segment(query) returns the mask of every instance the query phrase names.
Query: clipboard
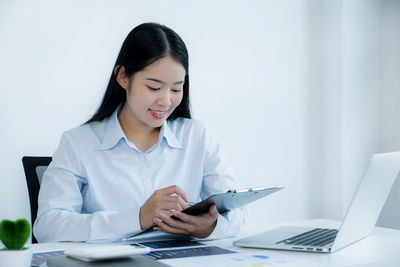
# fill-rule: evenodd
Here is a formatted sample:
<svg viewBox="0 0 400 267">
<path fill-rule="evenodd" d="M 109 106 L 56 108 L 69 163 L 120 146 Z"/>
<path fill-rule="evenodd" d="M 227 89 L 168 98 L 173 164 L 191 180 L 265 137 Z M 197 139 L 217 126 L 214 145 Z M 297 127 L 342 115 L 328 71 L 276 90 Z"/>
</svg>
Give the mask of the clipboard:
<svg viewBox="0 0 400 267">
<path fill-rule="evenodd" d="M 218 212 L 222 214 L 230 210 L 240 207 L 257 200 L 269 195 L 280 190 L 285 187 L 272 187 L 270 188 L 255 188 L 236 190 L 229 190 L 225 193 L 220 193 L 212 195 L 205 199 L 181 211 L 186 214 L 194 216 L 200 216 L 208 213 L 211 205 L 215 204 Z M 130 240 L 146 238 L 141 235 L 151 234 L 153 226 L 145 230 L 137 232 L 138 233 L 129 234 L 121 240 Z M 177 220 L 181 220 L 175 216 L 170 217 Z"/>
<path fill-rule="evenodd" d="M 271 188 L 254 188 L 239 190 L 230 190 L 225 193 L 214 194 L 207 198 L 181 211 L 186 214 L 194 216 L 199 216 L 208 213 L 211 205 L 215 204 L 218 212 L 222 214 L 228 211 L 245 205 L 251 202 L 255 201 L 264 197 L 280 190 L 285 187 L 273 187 Z M 170 218 L 178 219 L 177 217 L 173 216 Z"/>
</svg>

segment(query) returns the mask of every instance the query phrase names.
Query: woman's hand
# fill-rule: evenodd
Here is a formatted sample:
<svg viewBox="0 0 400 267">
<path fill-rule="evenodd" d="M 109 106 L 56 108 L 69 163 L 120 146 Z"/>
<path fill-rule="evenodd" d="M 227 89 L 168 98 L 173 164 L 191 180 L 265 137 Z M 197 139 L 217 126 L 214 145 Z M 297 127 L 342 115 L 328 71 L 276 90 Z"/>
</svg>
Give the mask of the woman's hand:
<svg viewBox="0 0 400 267">
<path fill-rule="evenodd" d="M 191 216 L 183 213 L 179 211 L 175 211 L 171 213 L 182 221 L 170 218 L 170 216 L 161 212 L 155 217 L 153 221 L 157 226 L 153 227 L 153 231 L 154 230 L 160 231 L 165 233 L 180 234 L 188 235 L 194 237 L 201 238 L 205 238 L 209 236 L 213 231 L 216 225 L 218 214 L 216 207 L 212 205 L 209 210 L 209 213 L 201 216 Z"/>
<path fill-rule="evenodd" d="M 157 215 L 161 213 L 167 216 L 172 216 L 174 211 L 180 211 L 188 207 L 187 201 L 187 197 L 184 191 L 175 185 L 166 188 L 160 189 L 155 191 L 152 195 L 144 204 L 141 208 L 139 215 L 140 221 L 140 225 L 143 230 L 153 226 L 153 220 Z M 175 193 L 177 195 L 171 195 Z"/>
</svg>

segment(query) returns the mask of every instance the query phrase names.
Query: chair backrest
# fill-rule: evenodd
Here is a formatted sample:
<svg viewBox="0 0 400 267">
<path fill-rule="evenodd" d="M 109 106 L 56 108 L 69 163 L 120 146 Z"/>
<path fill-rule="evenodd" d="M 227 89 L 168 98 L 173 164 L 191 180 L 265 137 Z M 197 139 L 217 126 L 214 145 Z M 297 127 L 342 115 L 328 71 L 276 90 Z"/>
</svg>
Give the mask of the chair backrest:
<svg viewBox="0 0 400 267">
<path fill-rule="evenodd" d="M 22 159 L 29 194 L 31 214 L 31 222 L 32 226 L 35 221 L 37 216 L 38 202 L 38 195 L 44 172 L 45 172 L 52 159 L 51 157 L 42 157 L 28 156 L 24 156 Z M 32 243 L 37 243 L 37 241 L 33 234 L 32 230 Z"/>
</svg>

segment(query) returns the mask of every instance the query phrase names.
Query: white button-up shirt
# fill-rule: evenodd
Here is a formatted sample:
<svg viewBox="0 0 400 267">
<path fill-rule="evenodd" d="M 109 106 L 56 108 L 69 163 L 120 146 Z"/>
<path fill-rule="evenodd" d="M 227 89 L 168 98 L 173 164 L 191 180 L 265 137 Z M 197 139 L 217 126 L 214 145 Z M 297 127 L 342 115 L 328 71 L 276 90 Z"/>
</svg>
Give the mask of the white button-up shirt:
<svg viewBox="0 0 400 267">
<path fill-rule="evenodd" d="M 110 117 L 102 121 L 90 123 L 73 129 L 64 133 L 58 147 L 54 153 L 52 161 L 44 175 L 40 190 L 38 202 L 39 206 L 33 232 L 39 242 L 62 241 L 89 241 L 103 239 L 116 239 L 140 232 L 139 212 L 141 207 L 154 191 L 176 184 L 185 191 L 190 202 L 197 202 L 213 194 L 237 188 L 237 184 L 231 169 L 222 153 L 218 144 L 207 131 L 203 124 L 195 120 L 181 118 L 171 121 L 165 122 L 161 128 L 157 143 L 146 152 L 142 152 L 131 142 L 126 137 L 120 125 L 115 111 Z M 232 236 L 238 233 L 245 220 L 247 213 L 243 207 L 218 216 L 217 225 L 209 238 L 218 238 Z"/>
</svg>

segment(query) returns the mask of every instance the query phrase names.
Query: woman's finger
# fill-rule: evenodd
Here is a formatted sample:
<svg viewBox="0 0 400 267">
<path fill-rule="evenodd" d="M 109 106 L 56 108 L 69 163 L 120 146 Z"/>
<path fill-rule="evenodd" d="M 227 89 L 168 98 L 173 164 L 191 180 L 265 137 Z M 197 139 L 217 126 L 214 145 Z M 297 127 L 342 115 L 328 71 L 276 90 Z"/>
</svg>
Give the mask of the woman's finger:
<svg viewBox="0 0 400 267">
<path fill-rule="evenodd" d="M 175 193 L 176 194 L 181 197 L 187 202 L 188 202 L 188 199 L 185 192 L 180 188 L 178 186 L 174 185 L 174 186 L 167 187 L 159 190 L 166 195 L 170 195 Z"/>
<path fill-rule="evenodd" d="M 191 232 L 189 231 L 193 230 L 193 225 L 191 225 L 182 221 L 176 220 L 177 219 L 173 219 L 161 213 L 160 212 L 159 216 L 162 221 L 168 225 L 172 227 L 187 231 L 187 232 Z"/>
<path fill-rule="evenodd" d="M 170 226 L 162 220 L 158 218 L 155 218 L 153 222 L 158 226 L 154 228 L 158 229 L 156 228 L 159 227 L 160 231 L 168 233 L 181 234 L 189 235 L 187 234 L 190 234 L 186 231 L 182 229 L 175 228 Z"/>
<path fill-rule="evenodd" d="M 215 205 L 212 205 L 209 209 L 209 213 L 205 216 L 209 216 L 213 218 L 213 219 L 217 219 L 218 217 L 218 211 Z"/>
<path fill-rule="evenodd" d="M 179 219 L 183 222 L 188 223 L 195 223 L 199 220 L 201 216 L 191 216 L 179 211 L 175 211 L 171 213 L 176 217 Z"/>
<path fill-rule="evenodd" d="M 181 203 L 173 201 L 163 201 L 165 202 L 161 202 L 159 205 L 162 210 L 183 210 L 183 208 L 181 204 Z"/>
<path fill-rule="evenodd" d="M 179 196 L 175 195 L 172 195 L 165 197 L 165 201 L 168 202 L 174 202 L 179 203 L 179 204 L 181 208 L 180 210 L 187 209 L 185 208 L 189 207 L 189 204 L 183 199 Z"/>
</svg>

